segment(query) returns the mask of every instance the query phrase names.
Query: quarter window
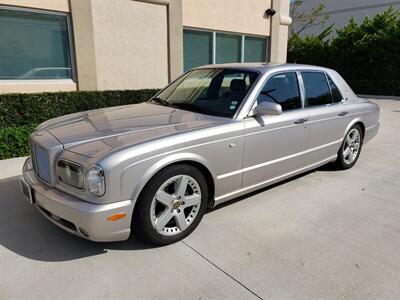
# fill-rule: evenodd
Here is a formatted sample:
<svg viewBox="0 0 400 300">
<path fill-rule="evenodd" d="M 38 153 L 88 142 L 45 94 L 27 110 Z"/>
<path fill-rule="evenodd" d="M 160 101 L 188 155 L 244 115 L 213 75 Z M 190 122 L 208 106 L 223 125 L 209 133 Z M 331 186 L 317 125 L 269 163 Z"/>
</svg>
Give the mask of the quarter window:
<svg viewBox="0 0 400 300">
<path fill-rule="evenodd" d="M 332 104 L 332 99 L 330 89 L 327 82 L 325 74 L 320 72 L 301 72 L 304 84 L 306 102 L 308 107 L 312 107 L 314 106 Z"/>
<path fill-rule="evenodd" d="M 329 76 L 327 76 L 329 85 L 330 86 L 333 103 L 338 103 L 342 101 L 343 99 L 343 97 L 339 89 L 338 88 Z"/>
<path fill-rule="evenodd" d="M 282 110 L 285 111 L 296 109 L 300 109 L 302 107 L 297 76 L 295 72 L 290 72 L 286 73 L 282 73 L 272 76 L 266 83 L 257 99 L 258 103 L 264 101 L 281 104 Z"/>
<path fill-rule="evenodd" d="M 63 79 L 72 78 L 72 69 L 70 49 L 68 34 L 68 16 L 61 14 L 49 14 L 33 11 L 23 11 L 10 9 L 0 8 L 0 79 Z"/>
</svg>

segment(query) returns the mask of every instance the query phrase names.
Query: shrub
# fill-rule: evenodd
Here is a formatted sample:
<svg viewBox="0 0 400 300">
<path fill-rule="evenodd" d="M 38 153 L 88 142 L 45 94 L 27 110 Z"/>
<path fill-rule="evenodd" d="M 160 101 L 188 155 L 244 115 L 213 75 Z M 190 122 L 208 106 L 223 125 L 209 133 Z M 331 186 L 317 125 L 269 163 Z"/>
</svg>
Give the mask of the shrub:
<svg viewBox="0 0 400 300">
<path fill-rule="evenodd" d="M 106 107 L 138 103 L 145 101 L 155 94 L 158 90 L 154 89 L 147 89 L 143 90 L 107 91 L 90 91 L 68 92 L 29 94 L 0 94 L 0 159 L 4 159 L 14 157 L 29 155 L 28 137 L 35 127 L 42 122 L 55 117 L 76 112 Z"/>
<path fill-rule="evenodd" d="M 400 55 L 398 55 L 400 47 L 400 11 L 390 8 L 372 18 L 366 17 L 363 22 L 359 25 L 352 19 L 344 28 L 336 30 L 337 35 L 330 39 L 328 39 L 329 32 L 324 32 L 317 36 L 301 37 L 297 36 L 291 37 L 288 49 L 288 61 L 292 62 L 319 65 L 328 67 L 336 70 L 347 80 L 357 93 L 368 94 L 393 95 L 400 95 L 399 87 L 400 77 Z"/>
</svg>

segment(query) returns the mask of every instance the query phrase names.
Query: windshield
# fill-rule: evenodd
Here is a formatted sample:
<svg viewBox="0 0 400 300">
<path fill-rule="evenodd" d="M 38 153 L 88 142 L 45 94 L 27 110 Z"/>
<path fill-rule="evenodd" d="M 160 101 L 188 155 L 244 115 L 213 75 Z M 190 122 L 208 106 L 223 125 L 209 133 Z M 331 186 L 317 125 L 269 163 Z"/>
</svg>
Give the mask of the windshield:
<svg viewBox="0 0 400 300">
<path fill-rule="evenodd" d="M 225 117 L 232 117 L 235 113 L 243 100 L 245 96 L 256 80 L 258 76 L 256 72 L 231 69 L 198 69 L 189 72 L 162 91 L 154 98 L 150 101 L 160 104 L 197 112 Z"/>
</svg>

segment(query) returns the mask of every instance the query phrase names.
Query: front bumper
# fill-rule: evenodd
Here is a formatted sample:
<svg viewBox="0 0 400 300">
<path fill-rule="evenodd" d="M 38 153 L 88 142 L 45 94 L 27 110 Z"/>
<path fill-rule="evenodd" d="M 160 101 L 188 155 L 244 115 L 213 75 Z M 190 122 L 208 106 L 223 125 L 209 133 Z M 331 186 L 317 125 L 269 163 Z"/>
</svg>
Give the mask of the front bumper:
<svg viewBox="0 0 400 300">
<path fill-rule="evenodd" d="M 56 225 L 71 233 L 86 239 L 100 242 L 125 240 L 129 238 L 133 208 L 133 201 L 127 200 L 114 203 L 99 205 L 86 202 L 53 188 L 48 186 L 38 179 L 33 169 L 30 169 L 27 163 L 30 158 L 28 158 L 24 165 L 21 180 L 31 187 L 32 196 L 34 200 L 34 204 L 43 215 Z M 116 214 L 127 214 L 124 218 L 114 221 L 108 220 L 108 217 Z"/>
</svg>

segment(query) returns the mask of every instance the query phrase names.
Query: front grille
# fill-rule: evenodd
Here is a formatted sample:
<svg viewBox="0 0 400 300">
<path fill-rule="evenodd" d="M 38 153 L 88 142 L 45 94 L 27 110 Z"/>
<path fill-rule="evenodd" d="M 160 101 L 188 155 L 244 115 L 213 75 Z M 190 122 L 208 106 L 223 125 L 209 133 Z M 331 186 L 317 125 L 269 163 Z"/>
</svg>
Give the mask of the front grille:
<svg viewBox="0 0 400 300">
<path fill-rule="evenodd" d="M 49 184 L 51 183 L 51 166 L 48 153 L 47 150 L 37 144 L 32 142 L 31 145 L 31 154 L 33 162 L 34 169 L 37 174 L 41 179 Z"/>
</svg>

